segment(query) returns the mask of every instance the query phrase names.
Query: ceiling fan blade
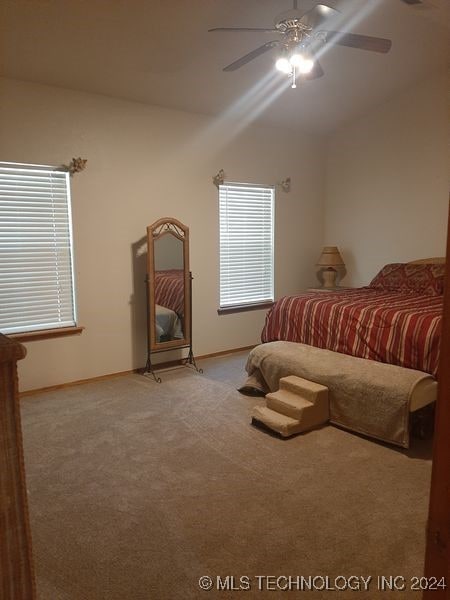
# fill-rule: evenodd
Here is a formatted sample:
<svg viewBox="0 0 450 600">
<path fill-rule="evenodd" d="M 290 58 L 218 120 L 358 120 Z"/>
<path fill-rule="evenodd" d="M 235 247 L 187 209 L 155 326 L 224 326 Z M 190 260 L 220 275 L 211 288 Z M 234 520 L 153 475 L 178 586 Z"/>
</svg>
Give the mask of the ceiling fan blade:
<svg viewBox="0 0 450 600">
<path fill-rule="evenodd" d="M 313 29 L 324 23 L 325 21 L 334 16 L 336 16 L 341 12 L 336 9 L 328 6 L 324 4 L 317 4 L 310 10 L 303 14 L 300 20 L 304 25 Z"/>
<path fill-rule="evenodd" d="M 443 7 L 445 3 L 449 4 L 447 0 L 431 0 L 402 0 L 403 3 L 408 6 L 413 8 L 414 10 L 421 11 L 430 11 L 438 9 L 441 3 Z"/>
<path fill-rule="evenodd" d="M 278 30 L 274 28 L 255 28 L 235 27 L 220 27 L 216 28 L 213 28 L 208 30 L 208 32 L 239 32 L 243 31 L 248 32 L 278 32 Z"/>
<path fill-rule="evenodd" d="M 320 63 L 317 59 L 315 59 L 314 64 L 314 66 L 311 72 L 307 74 L 302 74 L 298 75 L 299 79 L 310 80 L 319 78 L 323 76 L 324 72 L 322 67 Z"/>
<path fill-rule="evenodd" d="M 336 44 L 349 47 L 380 53 L 386 53 L 390 50 L 392 43 L 389 39 L 375 37 L 350 33 L 346 33 L 335 31 L 326 31 L 326 43 Z"/>
<path fill-rule="evenodd" d="M 236 70 L 243 66 L 255 58 L 263 54 L 279 44 L 279 41 L 275 40 L 266 43 L 252 51 L 225 67 L 223 70 L 227 72 Z"/>
</svg>

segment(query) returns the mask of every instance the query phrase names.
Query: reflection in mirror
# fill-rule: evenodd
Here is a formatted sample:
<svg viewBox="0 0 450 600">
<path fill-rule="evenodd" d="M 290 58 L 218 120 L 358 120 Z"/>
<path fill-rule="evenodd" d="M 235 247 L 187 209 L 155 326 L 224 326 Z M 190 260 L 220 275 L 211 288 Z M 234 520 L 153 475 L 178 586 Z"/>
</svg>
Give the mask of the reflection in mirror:
<svg viewBox="0 0 450 600">
<path fill-rule="evenodd" d="M 183 242 L 174 236 L 170 231 L 154 241 L 155 285 L 154 297 L 155 305 L 155 330 L 158 343 L 184 338 L 184 308 L 185 302 Z"/>
<path fill-rule="evenodd" d="M 155 271 L 177 269 L 182 270 L 184 266 L 183 253 L 183 244 L 182 240 L 174 236 L 173 232 L 167 232 L 155 240 L 154 249 Z"/>
</svg>

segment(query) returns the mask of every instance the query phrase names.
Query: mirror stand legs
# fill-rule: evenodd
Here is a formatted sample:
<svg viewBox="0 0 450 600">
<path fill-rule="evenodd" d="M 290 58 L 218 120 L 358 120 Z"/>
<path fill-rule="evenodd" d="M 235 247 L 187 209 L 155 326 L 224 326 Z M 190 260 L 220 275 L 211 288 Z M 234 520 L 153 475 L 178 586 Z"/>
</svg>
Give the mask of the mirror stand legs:
<svg viewBox="0 0 450 600">
<path fill-rule="evenodd" d="M 192 345 L 189 350 L 189 352 L 185 365 L 189 365 L 193 366 L 194 369 L 201 374 L 203 373 L 203 369 L 199 368 L 196 363 L 192 348 Z"/>
<path fill-rule="evenodd" d="M 191 345 L 189 351 L 187 358 L 183 359 L 180 366 L 184 366 L 191 367 L 197 371 L 198 373 L 203 374 L 203 369 L 198 367 L 196 363 L 195 357 Z M 162 379 L 158 376 L 153 367 L 151 359 L 151 353 L 149 352 L 145 368 L 141 372 L 144 376 L 148 373 L 152 375 L 156 383 L 161 383 Z"/>
<path fill-rule="evenodd" d="M 158 383 L 162 383 L 162 379 L 158 376 L 157 375 L 153 369 L 152 363 L 151 360 L 151 356 L 149 352 L 148 356 L 146 366 L 142 374 L 145 375 L 149 373 L 153 376 L 154 380 Z"/>
</svg>

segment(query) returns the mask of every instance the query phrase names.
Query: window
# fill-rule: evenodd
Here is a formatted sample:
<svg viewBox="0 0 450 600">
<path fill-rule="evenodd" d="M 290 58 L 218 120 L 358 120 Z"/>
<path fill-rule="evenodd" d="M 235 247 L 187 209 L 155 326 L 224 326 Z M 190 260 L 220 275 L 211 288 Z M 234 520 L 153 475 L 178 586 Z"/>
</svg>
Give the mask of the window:
<svg viewBox="0 0 450 600">
<path fill-rule="evenodd" d="M 274 301 L 273 283 L 274 209 L 274 188 L 265 186 L 236 183 L 226 183 L 219 186 L 220 242 L 220 311 L 226 312 L 235 309 L 260 308 L 262 304 Z"/>
<path fill-rule="evenodd" d="M 0 163 L 0 332 L 8 334 L 76 327 L 76 315 L 74 293 L 69 173 L 45 166 L 10 163 Z"/>
</svg>

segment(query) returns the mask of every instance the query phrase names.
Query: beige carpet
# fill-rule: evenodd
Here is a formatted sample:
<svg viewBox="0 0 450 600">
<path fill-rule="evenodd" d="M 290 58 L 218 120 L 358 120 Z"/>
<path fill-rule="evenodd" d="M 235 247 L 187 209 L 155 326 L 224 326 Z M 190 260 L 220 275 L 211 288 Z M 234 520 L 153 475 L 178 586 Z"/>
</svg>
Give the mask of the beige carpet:
<svg viewBox="0 0 450 600">
<path fill-rule="evenodd" d="M 255 576 L 329 576 L 331 586 L 335 577 L 393 575 L 408 577 L 422 574 L 430 469 L 430 444 L 415 440 L 410 451 L 399 450 L 329 426 L 289 440 L 279 440 L 249 425 L 251 407 L 262 400 L 241 396 L 235 389 L 244 379 L 245 354 L 203 361 L 204 376 L 186 369 L 164 373 L 161 386 L 137 374 L 25 398 L 22 402 L 25 454 L 39 600 L 167 600 L 207 598 L 286 598 L 286 591 L 258 591 L 273 582 Z M 235 588 L 241 576 L 249 576 L 250 591 L 200 591 L 197 580 L 202 576 L 235 576 Z M 330 591 L 297 592 L 294 587 L 287 597 L 331 598 Z M 368 593 L 357 593 L 357 598 L 385 598 L 372 580 Z M 388 598 L 420 598 L 420 593 L 387 593 Z M 348 598 L 352 592 L 335 593 L 335 598 Z"/>
</svg>

